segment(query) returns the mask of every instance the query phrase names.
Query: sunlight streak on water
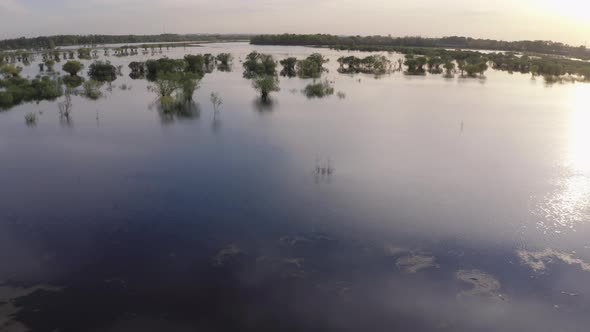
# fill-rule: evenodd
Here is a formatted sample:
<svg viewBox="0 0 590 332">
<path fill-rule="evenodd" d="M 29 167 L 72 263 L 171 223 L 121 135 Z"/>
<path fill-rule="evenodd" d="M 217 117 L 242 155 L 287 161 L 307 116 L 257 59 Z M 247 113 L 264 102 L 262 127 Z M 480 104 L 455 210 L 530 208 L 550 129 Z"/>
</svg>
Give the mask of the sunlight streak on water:
<svg viewBox="0 0 590 332">
<path fill-rule="evenodd" d="M 575 231 L 578 224 L 590 221 L 590 109 L 586 104 L 587 97 L 590 93 L 590 89 L 585 85 L 577 85 L 572 102 L 568 133 L 568 144 L 563 166 L 566 170 L 557 184 L 559 190 L 547 196 L 541 203 L 539 209 L 544 221 L 539 222 L 538 226 L 545 231 L 552 231 L 560 233 L 568 229 Z"/>
</svg>

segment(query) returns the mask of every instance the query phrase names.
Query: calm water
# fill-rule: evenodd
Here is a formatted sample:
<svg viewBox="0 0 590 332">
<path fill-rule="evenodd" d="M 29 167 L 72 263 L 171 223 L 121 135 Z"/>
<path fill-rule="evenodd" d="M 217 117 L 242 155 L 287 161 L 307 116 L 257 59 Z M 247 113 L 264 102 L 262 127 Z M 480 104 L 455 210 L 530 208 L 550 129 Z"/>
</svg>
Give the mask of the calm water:
<svg viewBox="0 0 590 332">
<path fill-rule="evenodd" d="M 303 57 L 319 50 L 301 47 L 258 47 L 238 43 L 174 49 L 152 56 L 180 58 L 185 54 L 230 52 L 235 58 L 232 72 L 214 72 L 205 76 L 195 97 L 199 108 L 187 116 L 166 116 L 159 111 L 147 81 L 129 79 L 127 63 L 152 55 L 108 59 L 125 70 L 97 102 L 74 96 L 71 121 L 60 119 L 56 102 L 27 103 L 0 114 L 0 331 L 573 331 L 587 331 L 590 301 L 590 84 L 547 85 L 540 79 L 489 70 L 485 79 L 446 79 L 439 75 L 419 77 L 397 73 L 380 77 L 338 74 L 336 59 L 348 52 L 321 50 L 330 60 L 327 77 L 346 98 L 308 99 L 301 91 L 311 80 L 281 78 L 281 91 L 273 94 L 270 105 L 259 102 L 250 82 L 242 77 L 241 59 L 253 49 L 282 58 L 289 56 Z M 208 96 L 215 90 L 224 100 L 216 116 Z M 37 126 L 26 126 L 24 114 L 37 111 Z M 33 63 L 22 74 L 34 76 L 39 68 Z M 329 167 L 333 171 L 322 174 L 316 167 Z"/>
</svg>

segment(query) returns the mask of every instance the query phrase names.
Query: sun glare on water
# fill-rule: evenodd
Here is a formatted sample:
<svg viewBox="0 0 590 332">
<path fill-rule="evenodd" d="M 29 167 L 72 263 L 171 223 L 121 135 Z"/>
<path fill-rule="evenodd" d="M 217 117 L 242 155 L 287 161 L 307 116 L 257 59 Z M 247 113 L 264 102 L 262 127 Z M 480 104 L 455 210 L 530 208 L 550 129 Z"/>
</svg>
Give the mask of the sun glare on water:
<svg viewBox="0 0 590 332">
<path fill-rule="evenodd" d="M 568 130 L 567 147 L 562 166 L 565 170 L 557 183 L 559 190 L 547 196 L 541 203 L 539 209 L 543 221 L 539 222 L 539 227 L 545 230 L 560 233 L 566 230 L 575 230 L 578 224 L 590 221 L 590 108 L 587 103 L 587 98 L 590 94 L 590 87 L 586 85 L 577 85 L 569 109 L 570 113 Z"/>
</svg>

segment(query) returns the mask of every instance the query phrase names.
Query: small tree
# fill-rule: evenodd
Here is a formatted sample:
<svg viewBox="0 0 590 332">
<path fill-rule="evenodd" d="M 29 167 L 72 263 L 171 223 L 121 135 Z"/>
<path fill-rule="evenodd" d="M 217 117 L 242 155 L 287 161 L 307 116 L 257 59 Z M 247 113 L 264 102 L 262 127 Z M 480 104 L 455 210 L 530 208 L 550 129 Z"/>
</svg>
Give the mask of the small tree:
<svg viewBox="0 0 590 332">
<path fill-rule="evenodd" d="M 62 68 L 63 70 L 64 71 L 68 73 L 72 76 L 76 76 L 83 68 L 83 63 L 82 65 L 79 61 L 71 60 L 65 63 Z"/>
<path fill-rule="evenodd" d="M 217 92 L 212 92 L 210 98 L 211 101 L 213 105 L 214 112 L 218 112 L 219 111 L 219 107 L 223 104 L 222 99 Z"/>
<path fill-rule="evenodd" d="M 100 91 L 101 83 L 98 81 L 91 79 L 83 84 L 83 95 L 87 97 L 88 98 L 95 100 L 101 97 L 102 96 L 102 92 Z"/>
<path fill-rule="evenodd" d="M 261 94 L 261 98 L 263 101 L 267 101 L 269 96 L 270 92 L 276 91 L 280 91 L 278 77 L 271 75 L 262 75 L 257 77 L 253 81 L 253 87 Z"/>
</svg>

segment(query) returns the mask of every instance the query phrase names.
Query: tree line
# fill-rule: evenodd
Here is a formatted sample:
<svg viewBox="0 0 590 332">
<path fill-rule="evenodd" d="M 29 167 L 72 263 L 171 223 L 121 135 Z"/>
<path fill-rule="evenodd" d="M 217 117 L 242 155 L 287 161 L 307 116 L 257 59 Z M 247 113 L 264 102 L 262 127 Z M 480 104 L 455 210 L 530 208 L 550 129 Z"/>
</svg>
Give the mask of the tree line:
<svg viewBox="0 0 590 332">
<path fill-rule="evenodd" d="M 2 40 L 0 42 L 0 50 L 33 49 L 52 49 L 61 46 L 86 45 L 115 44 L 134 43 L 156 43 L 165 42 L 204 41 L 248 40 L 251 35 L 235 34 L 224 35 L 218 34 L 205 35 L 201 34 L 160 34 L 158 35 L 65 35 L 45 36 L 30 38 L 23 37 L 19 38 Z"/>
<path fill-rule="evenodd" d="M 478 39 L 467 37 L 454 36 L 438 38 L 428 38 L 416 36 L 401 37 L 383 36 L 340 36 L 325 34 L 282 34 L 278 35 L 260 35 L 250 38 L 251 43 L 255 45 L 289 45 L 312 46 L 327 46 L 353 50 L 371 50 L 371 48 L 396 47 L 429 47 L 492 50 L 515 52 L 529 52 L 558 55 L 590 60 L 590 51 L 584 46 L 572 46 L 558 42 L 538 40 L 532 41 L 504 41 L 488 39 Z"/>
</svg>

